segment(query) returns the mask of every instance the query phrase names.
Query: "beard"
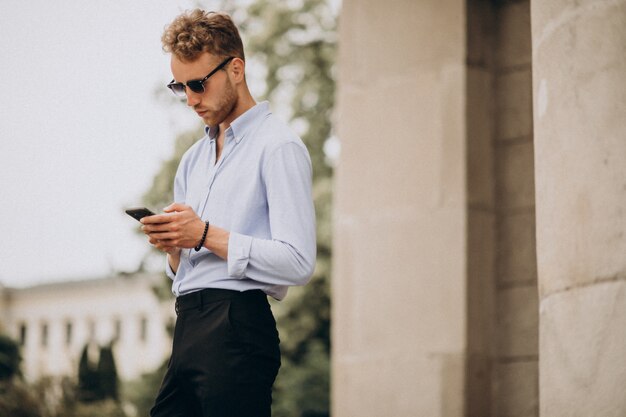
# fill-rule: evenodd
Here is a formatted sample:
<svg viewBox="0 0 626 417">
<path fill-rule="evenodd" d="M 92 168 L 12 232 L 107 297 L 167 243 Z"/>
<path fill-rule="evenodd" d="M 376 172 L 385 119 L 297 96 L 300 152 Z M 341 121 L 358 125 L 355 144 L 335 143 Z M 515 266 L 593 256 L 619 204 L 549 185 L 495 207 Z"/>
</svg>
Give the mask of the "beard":
<svg viewBox="0 0 626 417">
<path fill-rule="evenodd" d="M 218 102 L 214 105 L 207 108 L 208 111 L 201 117 L 207 125 L 213 127 L 217 126 L 225 120 L 232 114 L 238 103 L 238 95 L 229 78 L 225 84 L 224 89 Z"/>
</svg>

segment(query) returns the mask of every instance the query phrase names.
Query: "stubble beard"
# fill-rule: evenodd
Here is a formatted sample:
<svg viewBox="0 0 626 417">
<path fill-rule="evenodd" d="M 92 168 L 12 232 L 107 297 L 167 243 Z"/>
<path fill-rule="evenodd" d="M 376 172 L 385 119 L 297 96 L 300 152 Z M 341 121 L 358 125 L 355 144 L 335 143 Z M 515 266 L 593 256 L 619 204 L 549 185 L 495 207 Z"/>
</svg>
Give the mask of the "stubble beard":
<svg viewBox="0 0 626 417">
<path fill-rule="evenodd" d="M 236 91 L 230 82 L 227 82 L 222 96 L 219 101 L 215 106 L 215 110 L 209 109 L 206 116 L 203 119 L 208 126 L 215 127 L 222 123 L 232 114 L 238 103 L 238 96 Z"/>
</svg>

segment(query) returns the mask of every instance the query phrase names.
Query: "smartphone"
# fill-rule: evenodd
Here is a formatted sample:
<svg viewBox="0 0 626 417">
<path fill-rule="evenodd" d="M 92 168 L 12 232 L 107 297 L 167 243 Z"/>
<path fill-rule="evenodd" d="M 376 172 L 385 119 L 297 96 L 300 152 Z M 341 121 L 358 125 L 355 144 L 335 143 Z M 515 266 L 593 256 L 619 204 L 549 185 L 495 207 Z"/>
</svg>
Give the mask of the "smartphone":
<svg viewBox="0 0 626 417">
<path fill-rule="evenodd" d="M 125 212 L 129 215 L 134 218 L 138 221 L 142 219 L 143 217 L 150 216 L 155 214 L 150 210 L 144 207 L 140 208 L 134 208 L 126 209 Z"/>
</svg>

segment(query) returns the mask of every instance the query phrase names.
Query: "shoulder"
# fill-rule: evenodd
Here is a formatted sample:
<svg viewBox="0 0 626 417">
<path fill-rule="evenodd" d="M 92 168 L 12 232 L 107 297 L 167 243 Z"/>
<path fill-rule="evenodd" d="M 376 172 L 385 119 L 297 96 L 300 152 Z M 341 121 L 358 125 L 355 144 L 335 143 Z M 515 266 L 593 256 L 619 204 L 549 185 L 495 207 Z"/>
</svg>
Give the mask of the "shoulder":
<svg viewBox="0 0 626 417">
<path fill-rule="evenodd" d="M 192 163 L 210 147 L 210 140 L 207 135 L 195 141 L 183 154 L 180 161 L 181 165 L 186 164 Z"/>
<path fill-rule="evenodd" d="M 203 155 L 210 150 L 210 140 L 207 135 L 206 135 L 194 142 L 183 154 L 180 159 L 177 172 L 179 173 L 187 173 L 198 161 L 202 159 Z"/>
<path fill-rule="evenodd" d="M 288 124 L 278 117 L 273 114 L 269 114 L 262 122 L 258 129 L 255 141 L 262 145 L 265 151 L 268 156 L 272 154 L 280 148 L 295 146 L 303 150 L 308 154 L 306 147 L 301 139 L 291 128 Z"/>
</svg>

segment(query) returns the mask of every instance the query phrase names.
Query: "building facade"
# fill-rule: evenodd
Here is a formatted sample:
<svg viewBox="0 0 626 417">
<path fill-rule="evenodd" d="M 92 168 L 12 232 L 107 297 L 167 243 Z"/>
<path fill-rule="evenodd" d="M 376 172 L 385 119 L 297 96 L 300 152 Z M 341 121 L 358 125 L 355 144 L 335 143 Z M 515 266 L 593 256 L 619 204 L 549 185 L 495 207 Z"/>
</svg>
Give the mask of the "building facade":
<svg viewBox="0 0 626 417">
<path fill-rule="evenodd" d="M 340 17 L 339 70 L 336 122 L 342 149 L 336 169 L 334 207 L 332 406 L 334 417 L 503 416 L 527 417 L 594 416 L 619 417 L 626 413 L 626 254 L 626 0 L 551 1 L 416 0 L 344 0 Z"/>
<path fill-rule="evenodd" d="M 167 357 L 171 349 L 171 339 L 166 327 L 174 320 L 173 300 L 161 301 L 154 290 L 162 275 L 137 274 L 99 279 L 53 283 L 18 289 L 10 288 L 0 288 L 1 330 L 20 343 L 23 360 L 22 370 L 27 381 L 35 381 L 42 377 L 76 376 L 80 357 L 85 346 L 112 346 L 119 376 L 126 380 L 135 378 L 160 366 Z"/>
</svg>

